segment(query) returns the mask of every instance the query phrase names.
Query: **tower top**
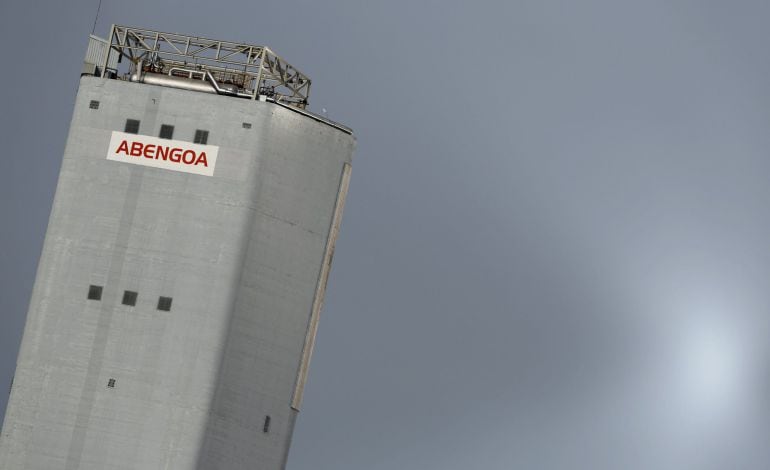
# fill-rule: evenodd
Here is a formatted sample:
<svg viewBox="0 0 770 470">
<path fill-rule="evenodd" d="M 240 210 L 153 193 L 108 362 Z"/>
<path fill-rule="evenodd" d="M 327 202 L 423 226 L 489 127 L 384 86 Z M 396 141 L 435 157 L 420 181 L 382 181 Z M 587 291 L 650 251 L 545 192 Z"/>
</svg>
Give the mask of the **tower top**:
<svg viewBox="0 0 770 470">
<path fill-rule="evenodd" d="M 92 57 L 93 74 L 103 77 L 182 88 L 256 100 L 269 100 L 303 109 L 307 107 L 311 82 L 310 78 L 276 54 L 268 47 L 151 30 L 120 25 L 112 25 L 109 37 L 106 41 L 92 35 L 86 62 Z"/>
</svg>

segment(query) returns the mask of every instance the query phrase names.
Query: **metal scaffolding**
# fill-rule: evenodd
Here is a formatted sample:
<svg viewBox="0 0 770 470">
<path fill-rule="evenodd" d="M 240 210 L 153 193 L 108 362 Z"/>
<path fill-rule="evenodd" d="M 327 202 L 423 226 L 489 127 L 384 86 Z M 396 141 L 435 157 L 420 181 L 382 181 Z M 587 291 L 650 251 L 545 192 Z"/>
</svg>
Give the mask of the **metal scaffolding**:
<svg viewBox="0 0 770 470">
<path fill-rule="evenodd" d="M 172 69 L 180 67 L 208 72 L 221 83 L 238 89 L 238 96 L 248 96 L 252 99 L 267 98 L 303 109 L 307 107 L 312 80 L 267 47 L 156 31 L 113 24 L 108 40 L 109 46 L 101 71 L 101 77 L 118 76 L 118 71 L 115 65 L 115 53 L 119 62 L 129 59 L 131 69 L 141 66 L 158 73 L 167 73 Z"/>
</svg>

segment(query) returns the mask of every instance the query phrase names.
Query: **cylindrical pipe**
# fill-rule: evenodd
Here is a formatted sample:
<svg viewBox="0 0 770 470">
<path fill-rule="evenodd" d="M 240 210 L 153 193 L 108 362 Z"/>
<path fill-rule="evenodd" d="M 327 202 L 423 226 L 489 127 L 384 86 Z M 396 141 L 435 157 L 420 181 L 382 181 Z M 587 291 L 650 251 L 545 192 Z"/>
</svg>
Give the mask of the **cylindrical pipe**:
<svg viewBox="0 0 770 470">
<path fill-rule="evenodd" d="M 130 76 L 130 81 L 148 84 L 178 88 L 209 93 L 217 93 L 217 90 L 209 83 L 205 81 L 188 78 L 177 77 L 168 75 L 152 73 L 148 73 L 143 70 L 143 60 L 138 60 L 135 72 Z M 198 70 L 193 72 L 200 73 Z M 176 70 L 184 70 L 182 69 L 173 69 Z"/>
<path fill-rule="evenodd" d="M 209 71 L 187 69 L 176 67 L 171 69 L 168 75 L 152 73 L 148 73 L 143 70 L 143 60 L 139 60 L 136 66 L 136 71 L 130 76 L 130 81 L 155 85 L 179 88 L 195 91 L 242 97 L 251 97 L 250 94 L 239 92 L 237 87 L 233 85 L 220 85 Z M 170 75 L 174 72 L 185 72 L 191 77 L 197 75 L 202 75 L 202 79 L 197 79 L 181 77 Z"/>
<path fill-rule="evenodd" d="M 210 84 L 201 80 L 176 77 L 161 74 L 145 73 L 142 78 L 142 83 L 171 87 L 180 88 L 193 91 L 212 93 L 216 94 L 218 92 Z"/>
</svg>

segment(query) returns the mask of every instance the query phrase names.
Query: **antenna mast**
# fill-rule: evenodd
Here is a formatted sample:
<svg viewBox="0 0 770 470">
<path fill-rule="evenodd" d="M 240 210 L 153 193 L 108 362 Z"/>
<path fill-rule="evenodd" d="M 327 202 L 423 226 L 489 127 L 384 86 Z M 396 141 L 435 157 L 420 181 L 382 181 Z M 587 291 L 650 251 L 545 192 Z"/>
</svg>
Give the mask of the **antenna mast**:
<svg viewBox="0 0 770 470">
<path fill-rule="evenodd" d="M 95 17 L 93 24 L 92 31 L 91 35 L 92 34 L 94 34 L 98 18 L 102 0 L 99 0 Z"/>
</svg>

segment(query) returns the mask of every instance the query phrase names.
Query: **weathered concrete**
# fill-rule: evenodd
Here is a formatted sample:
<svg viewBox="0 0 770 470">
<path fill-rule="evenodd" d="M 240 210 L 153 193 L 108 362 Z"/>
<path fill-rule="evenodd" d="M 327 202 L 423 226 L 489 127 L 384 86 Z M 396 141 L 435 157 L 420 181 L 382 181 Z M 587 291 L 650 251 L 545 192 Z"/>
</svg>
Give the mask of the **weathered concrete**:
<svg viewBox="0 0 770 470">
<path fill-rule="evenodd" d="M 17 370 L 0 439 L 0 469 L 282 469 L 284 465 L 301 392 L 303 364 L 309 357 L 317 317 L 310 319 L 323 297 L 325 263 L 331 261 L 336 208 L 345 200 L 337 197 L 355 144 L 352 135 L 275 104 L 84 76 L 81 82 L 18 361 Z M 174 139 L 192 141 L 196 129 L 209 130 L 208 144 L 220 146 L 214 176 L 210 177 L 110 161 L 105 158 L 112 130 L 122 131 L 126 118 L 141 120 L 140 134 L 157 136 L 161 124 L 175 125 Z M 136 306 L 121 305 L 124 289 L 139 292 Z M 90 284 L 104 286 L 101 301 L 86 299 Z M 174 298 L 169 312 L 156 309 L 159 295 Z M 267 415 L 271 416 L 268 433 L 262 430 Z M 89 109 L 90 100 L 100 101 L 99 109 Z M 107 386 L 110 377 L 116 380 L 114 389 Z"/>
</svg>

